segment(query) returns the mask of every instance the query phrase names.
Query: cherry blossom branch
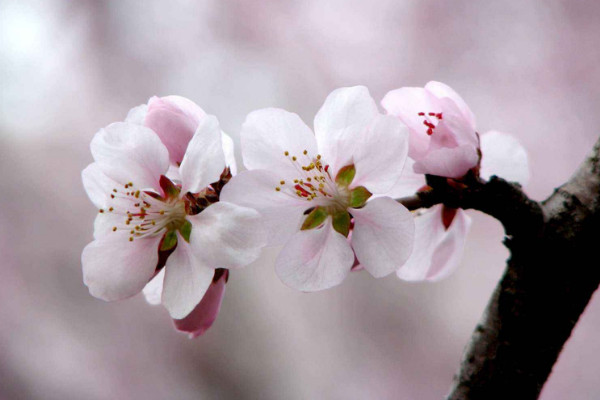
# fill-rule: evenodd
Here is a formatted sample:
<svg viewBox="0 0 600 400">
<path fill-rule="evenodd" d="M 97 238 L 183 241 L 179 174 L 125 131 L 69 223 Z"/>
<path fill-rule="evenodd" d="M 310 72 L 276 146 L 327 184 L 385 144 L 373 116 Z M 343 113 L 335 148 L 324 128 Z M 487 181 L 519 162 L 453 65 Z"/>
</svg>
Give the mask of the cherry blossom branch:
<svg viewBox="0 0 600 400">
<path fill-rule="evenodd" d="M 546 200 L 540 203 L 531 200 L 517 186 L 494 176 L 488 183 L 473 178 L 463 187 L 448 183 L 445 178 L 428 177 L 428 185 L 433 189 L 399 201 L 411 210 L 441 203 L 453 207 L 476 209 L 497 218 L 504 226 L 506 233 L 505 244 L 511 253 L 504 275 L 495 290 L 469 342 L 447 399 L 537 399 L 567 339 L 600 282 L 600 268 L 596 267 L 598 240 L 600 236 L 600 138 L 589 156 L 570 180 L 559 188 Z"/>
</svg>

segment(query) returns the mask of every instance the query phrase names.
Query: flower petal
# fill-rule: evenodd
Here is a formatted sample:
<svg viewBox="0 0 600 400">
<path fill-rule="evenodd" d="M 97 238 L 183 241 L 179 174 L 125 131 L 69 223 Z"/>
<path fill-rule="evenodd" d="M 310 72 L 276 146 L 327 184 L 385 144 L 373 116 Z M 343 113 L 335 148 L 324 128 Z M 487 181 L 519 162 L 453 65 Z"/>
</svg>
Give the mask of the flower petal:
<svg viewBox="0 0 600 400">
<path fill-rule="evenodd" d="M 193 226 L 190 237 L 190 243 L 192 252 L 207 265 L 213 268 L 239 268 L 251 263 L 257 259 L 266 243 L 266 231 L 260 221 L 260 216 L 258 212 L 252 209 L 221 201 L 210 206 L 199 214 L 187 217 Z"/>
<path fill-rule="evenodd" d="M 315 117 L 314 122 L 315 133 L 319 152 L 335 173 L 342 167 L 350 164 L 357 145 L 357 140 L 360 140 L 378 114 L 377 105 L 370 95 L 368 89 L 363 86 L 357 86 L 337 89 L 330 93 L 325 102 Z"/>
<path fill-rule="evenodd" d="M 481 149 L 482 155 L 480 171 L 481 177 L 487 180 L 493 175 L 499 176 L 509 181 L 517 182 L 524 186 L 528 182 L 530 175 L 527 152 L 515 137 L 509 134 L 496 131 L 489 131 L 481 136 Z"/>
<path fill-rule="evenodd" d="M 164 280 L 165 274 L 165 268 L 162 268 L 156 276 L 149 281 L 146 285 L 143 290 L 143 294 L 147 302 L 152 305 L 157 305 L 161 304 L 163 287 Z"/>
<path fill-rule="evenodd" d="M 148 128 L 142 126 L 129 123 L 118 122 L 114 123 L 99 131 L 94 137 L 90 146 L 93 157 L 101 171 L 108 177 L 122 184 L 133 182 L 136 188 L 142 189 L 159 187 L 158 181 L 161 175 L 166 173 L 169 165 L 168 156 L 168 151 L 154 132 Z"/>
<path fill-rule="evenodd" d="M 125 122 L 139 125 L 143 125 L 145 120 L 148 108 L 148 104 L 143 104 L 130 109 L 126 117 Z"/>
<path fill-rule="evenodd" d="M 365 186 L 373 193 L 383 193 L 391 189 L 400 178 L 406 161 L 409 147 L 409 135 L 407 127 L 394 117 L 381 115 L 376 117 L 369 128 L 361 138 L 354 154 L 354 163 L 356 170 L 356 174 L 352 183 L 353 186 Z"/>
<path fill-rule="evenodd" d="M 208 114 L 202 120 L 188 146 L 180 166 L 180 173 L 182 181 L 182 193 L 197 193 L 212 183 L 218 181 L 221 174 L 225 167 L 225 158 L 223 148 L 221 132 L 217 118 Z"/>
<path fill-rule="evenodd" d="M 430 81 L 425 85 L 425 89 L 431 93 L 435 96 L 440 99 L 447 98 L 453 101 L 460 110 L 462 114 L 469 123 L 470 127 L 474 132 L 476 129 L 476 122 L 475 117 L 473 113 L 464 100 L 451 88 L 447 85 L 440 82 L 434 81 Z"/>
<path fill-rule="evenodd" d="M 173 320 L 177 330 L 188 333 L 190 339 L 200 336 L 210 328 L 216 319 L 220 309 L 224 295 L 226 282 L 228 273 L 226 272 L 216 281 L 211 284 L 201 301 L 191 313 L 185 319 Z"/>
<path fill-rule="evenodd" d="M 84 188 L 89 198 L 98 209 L 102 209 L 106 207 L 113 189 L 120 185 L 115 181 L 107 177 L 102 171 L 97 163 L 90 163 L 82 172 L 82 179 Z"/>
<path fill-rule="evenodd" d="M 233 139 L 228 135 L 222 132 L 222 142 L 224 155 L 225 159 L 225 163 L 229 168 L 232 175 L 235 176 L 237 173 L 237 165 L 235 155 L 235 149 Z"/>
<path fill-rule="evenodd" d="M 299 116 L 281 109 L 269 108 L 252 112 L 247 117 L 242 127 L 241 134 L 241 141 L 243 161 L 247 169 L 265 169 L 279 172 L 284 176 L 290 176 L 296 174 L 296 169 L 290 160 L 292 156 L 301 156 L 304 150 L 307 150 L 308 154 L 313 156 L 317 154 L 317 147 L 314 135 L 308 126 L 301 120 Z M 289 152 L 289 156 L 285 156 L 285 151 Z"/>
<path fill-rule="evenodd" d="M 275 190 L 280 182 L 280 176 L 274 172 L 263 170 L 255 170 L 251 171 L 243 171 L 228 182 L 224 187 L 220 196 L 220 200 L 255 209 L 260 213 L 260 223 L 267 230 L 267 244 L 272 245 L 284 244 L 301 226 L 304 211 L 309 208 L 306 201 Z"/>
<path fill-rule="evenodd" d="M 150 98 L 144 124 L 153 130 L 158 135 L 169 151 L 170 159 L 173 164 L 181 163 L 188 145 L 205 114 L 201 108 L 191 101 L 185 98 L 178 96 L 167 96 L 162 98 L 154 97 Z"/>
<path fill-rule="evenodd" d="M 352 246 L 359 262 L 370 274 L 377 278 L 385 276 L 395 271 L 406 262 L 412 252 L 414 237 L 414 221 L 411 213 L 403 206 L 391 198 L 381 197 L 369 201 L 364 208 L 351 210 L 354 220 L 354 228 L 352 236 Z"/>
<path fill-rule="evenodd" d="M 418 192 L 422 188 L 427 185 L 426 184 L 425 174 L 418 174 L 413 171 L 414 160 L 410 158 L 407 158 L 406 163 L 400 178 L 390 190 L 386 191 L 384 195 L 395 199 L 403 197 L 411 196 Z"/>
<path fill-rule="evenodd" d="M 441 148 L 429 152 L 427 156 L 415 162 L 413 169 L 415 173 L 422 174 L 428 174 L 452 178 L 462 178 L 469 170 L 477 165 L 479 158 L 477 150 L 474 146 L 468 145 L 462 145 L 454 148 Z"/>
<path fill-rule="evenodd" d="M 424 211 L 419 215 L 415 217 L 415 244 L 413 252 L 406 264 L 397 271 L 397 277 L 407 281 L 439 280 L 453 272 L 459 264 L 463 251 L 467 233 L 472 221 L 463 210 L 458 209 L 454 218 L 447 230 L 445 229 L 442 218 L 442 211 L 444 206 L 439 205 Z"/>
<path fill-rule="evenodd" d="M 84 282 L 93 296 L 107 301 L 120 300 L 134 295 L 141 291 L 152 277 L 158 262 L 158 246 L 161 239 L 160 235 L 129 241 L 129 234 L 125 232 L 115 232 L 114 234 L 104 236 L 92 242 L 85 247 L 82 254 L 82 259 Z"/>
<path fill-rule="evenodd" d="M 181 319 L 190 314 L 202 299 L 211 283 L 214 275 L 214 269 L 206 265 L 192 252 L 189 244 L 177 233 L 178 239 L 177 246 L 173 253 L 168 257 L 165 267 L 165 273 L 164 284 L 161 298 L 163 304 L 169 312 L 171 317 L 175 319 Z"/>
<path fill-rule="evenodd" d="M 288 242 L 281 251 L 276 261 L 276 272 L 282 282 L 292 288 L 304 291 L 315 291 L 330 288 L 341 283 L 349 273 L 354 263 L 354 255 L 345 237 L 334 230 L 328 219 L 322 227 L 314 229 L 298 231 Z"/>
<path fill-rule="evenodd" d="M 377 106 L 366 87 L 362 86 L 356 86 L 352 87 L 346 87 L 337 89 L 331 92 L 315 117 L 314 122 L 315 135 L 319 144 L 319 149 L 321 149 L 321 141 L 326 141 L 330 132 L 337 130 L 346 128 L 353 125 L 359 125 L 367 128 L 378 114 Z"/>
<path fill-rule="evenodd" d="M 439 113 L 443 111 L 440 102 L 434 95 L 422 88 L 412 87 L 405 87 L 388 92 L 381 102 L 382 106 L 388 113 L 397 117 L 409 128 L 410 134 L 410 144 L 409 155 L 413 158 L 417 159 L 423 156 L 427 150 L 429 146 L 430 137 L 426 134 L 427 128 L 423 123 L 423 117 L 418 113 Z"/>
</svg>

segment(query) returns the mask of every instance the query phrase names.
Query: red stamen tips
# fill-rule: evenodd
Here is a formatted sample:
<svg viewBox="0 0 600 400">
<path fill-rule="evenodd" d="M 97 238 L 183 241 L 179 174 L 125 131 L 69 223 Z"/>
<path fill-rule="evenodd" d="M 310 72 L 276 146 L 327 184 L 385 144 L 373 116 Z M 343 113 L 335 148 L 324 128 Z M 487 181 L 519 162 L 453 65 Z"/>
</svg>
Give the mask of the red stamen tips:
<svg viewBox="0 0 600 400">
<path fill-rule="evenodd" d="M 421 116 L 425 116 L 425 113 L 423 112 L 419 112 L 418 115 Z"/>
<path fill-rule="evenodd" d="M 303 197 L 307 197 L 311 194 L 303 188 L 300 184 L 298 184 L 293 187 L 299 192 L 300 196 L 301 194 Z"/>
</svg>

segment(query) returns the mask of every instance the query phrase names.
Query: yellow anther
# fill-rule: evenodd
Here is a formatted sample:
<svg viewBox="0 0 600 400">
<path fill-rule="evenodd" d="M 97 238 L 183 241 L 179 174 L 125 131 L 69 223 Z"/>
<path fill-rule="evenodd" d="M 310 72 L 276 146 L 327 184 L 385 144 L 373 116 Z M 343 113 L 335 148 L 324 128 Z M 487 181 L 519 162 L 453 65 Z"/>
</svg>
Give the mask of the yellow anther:
<svg viewBox="0 0 600 400">
<path fill-rule="evenodd" d="M 304 150 L 303 153 L 305 155 L 307 155 L 307 150 Z"/>
<path fill-rule="evenodd" d="M 285 183 L 284 179 L 283 181 L 282 179 L 280 182 L 281 185 L 284 185 Z"/>
<path fill-rule="evenodd" d="M 294 179 L 294 183 L 298 183 L 298 179 Z"/>
<path fill-rule="evenodd" d="M 138 189 L 135 193 L 135 197 L 138 198 L 139 198 L 140 192 Z"/>
<path fill-rule="evenodd" d="M 153 219 L 151 222 L 152 225 L 155 225 L 156 223 Z"/>
<path fill-rule="evenodd" d="M 112 207 L 110 207 L 109 210 L 111 212 L 115 209 Z"/>
<path fill-rule="evenodd" d="M 287 151 L 285 151 L 284 154 L 285 156 L 289 156 L 289 152 Z"/>
<path fill-rule="evenodd" d="M 276 187 L 275 189 L 278 193 L 280 191 L 280 187 Z"/>
<path fill-rule="evenodd" d="M 131 243 L 133 241 L 133 237 L 130 237 L 129 240 Z"/>
<path fill-rule="evenodd" d="M 307 181 L 310 182 L 311 182 L 312 178 L 311 180 L 311 177 L 307 177 Z"/>
<path fill-rule="evenodd" d="M 296 156 L 292 156 L 292 161 L 296 161 L 297 160 Z"/>
<path fill-rule="evenodd" d="M 127 220 L 126 220 L 125 224 L 128 225 L 130 224 L 131 220 L 129 219 Z"/>
<path fill-rule="evenodd" d="M 116 225 L 115 227 L 112 228 L 112 231 L 116 231 L 117 229 Z"/>
<path fill-rule="evenodd" d="M 130 234 L 134 234 L 135 232 L 136 231 L 132 230 L 131 229 Z"/>
<path fill-rule="evenodd" d="M 160 210 L 159 213 L 160 215 L 164 215 L 165 211 L 164 210 Z"/>
<path fill-rule="evenodd" d="M 114 191 L 112 192 L 117 193 L 117 189 L 116 188 L 112 190 Z"/>
<path fill-rule="evenodd" d="M 320 160 L 321 159 L 321 155 L 318 154 L 316 158 L 318 159 L 316 160 Z"/>
</svg>

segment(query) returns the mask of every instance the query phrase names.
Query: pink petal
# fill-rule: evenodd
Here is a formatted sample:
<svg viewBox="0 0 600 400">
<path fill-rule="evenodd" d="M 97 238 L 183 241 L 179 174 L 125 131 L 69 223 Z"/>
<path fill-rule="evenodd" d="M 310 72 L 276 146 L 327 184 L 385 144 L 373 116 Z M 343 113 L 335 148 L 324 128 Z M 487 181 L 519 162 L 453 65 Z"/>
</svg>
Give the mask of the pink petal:
<svg viewBox="0 0 600 400">
<path fill-rule="evenodd" d="M 306 201 L 274 190 L 280 183 L 281 178 L 277 173 L 264 170 L 254 170 L 252 171 L 243 171 L 232 179 L 224 186 L 220 197 L 221 201 L 228 202 L 255 209 L 260 213 L 260 224 L 264 226 L 267 231 L 267 241 L 269 245 L 280 245 L 286 243 L 289 239 L 300 227 L 302 223 L 304 211 L 309 208 Z"/>
<path fill-rule="evenodd" d="M 396 116 L 409 128 L 410 134 L 410 146 L 409 153 L 410 157 L 417 159 L 423 156 L 427 150 L 429 146 L 430 137 L 426 133 L 427 128 L 423 123 L 423 117 L 418 113 L 439 113 L 443 111 L 439 100 L 428 91 L 422 88 L 410 87 L 405 87 L 388 92 L 383 99 L 381 103 L 387 113 Z"/>
<path fill-rule="evenodd" d="M 217 281 L 211 284 L 201 301 L 191 313 L 186 318 L 174 320 L 175 327 L 178 331 L 189 333 L 190 339 L 200 336 L 210 328 L 216 319 L 221 306 L 225 291 L 225 286 L 228 274 L 227 270 Z"/>
<path fill-rule="evenodd" d="M 201 121 L 193 137 L 189 143 L 179 170 L 182 182 L 182 193 L 197 193 L 209 185 L 210 183 L 218 181 L 221 174 L 225 167 L 225 158 L 223 149 L 221 131 L 216 117 L 212 116 L 205 116 Z"/>
<path fill-rule="evenodd" d="M 354 220 L 354 229 L 352 235 L 352 246 L 359 262 L 370 274 L 377 278 L 385 276 L 395 271 L 406 262 L 410 255 L 413 247 L 414 233 L 414 221 L 411 213 L 403 206 L 390 198 L 383 197 L 370 200 L 364 208 L 351 210 Z"/>
<path fill-rule="evenodd" d="M 316 140 L 313 133 L 307 125 L 301 120 L 299 116 L 281 109 L 270 108 L 256 111 L 249 114 L 242 127 L 241 136 L 242 154 L 245 166 L 249 169 L 264 169 L 278 172 L 283 177 L 298 175 L 295 168 L 291 161 L 291 156 L 302 157 L 304 149 L 312 156 L 316 156 L 317 152 Z M 285 151 L 289 152 L 289 156 L 285 156 Z"/>
<path fill-rule="evenodd" d="M 158 262 L 158 246 L 161 239 L 160 235 L 129 241 L 129 233 L 116 231 L 111 235 L 107 235 L 93 241 L 84 248 L 82 255 L 82 259 L 84 282 L 88 287 L 91 294 L 98 298 L 109 301 L 124 299 L 140 292 L 152 277 Z"/>
<path fill-rule="evenodd" d="M 527 152 L 515 137 L 509 134 L 496 131 L 491 131 L 481 135 L 481 149 L 482 155 L 480 171 L 481 177 L 487 180 L 493 175 L 499 176 L 509 181 L 517 182 L 524 186 L 529 181 L 530 175 Z"/>
<path fill-rule="evenodd" d="M 221 201 L 210 206 L 199 214 L 187 217 L 193 226 L 190 238 L 191 251 L 207 265 L 213 268 L 239 268 L 251 263 L 257 259 L 266 243 L 266 231 L 260 221 L 260 216 L 258 212 L 252 209 Z"/>
<path fill-rule="evenodd" d="M 332 171 L 336 172 L 342 167 L 352 163 L 352 157 L 362 137 L 379 113 L 375 102 L 371 97 L 367 88 L 362 86 L 343 88 L 335 90 L 330 94 L 314 119 L 315 133 L 319 152 Z"/>
<path fill-rule="evenodd" d="M 476 148 L 470 145 L 463 145 L 453 148 L 442 148 L 429 152 L 427 156 L 415 162 L 413 169 L 415 173 L 422 174 L 428 174 L 452 178 L 462 178 L 469 170 L 477 165 L 479 157 Z"/>
<path fill-rule="evenodd" d="M 145 127 L 129 123 L 118 122 L 100 130 L 94 137 L 90 145 L 93 157 L 101 171 L 109 178 L 121 184 L 132 182 L 138 189 L 155 188 L 159 187 L 158 181 L 161 175 L 166 173 L 169 166 L 168 151 L 153 131 Z"/>
<path fill-rule="evenodd" d="M 356 174 L 351 186 L 364 186 L 373 193 L 384 193 L 392 188 L 400 179 L 407 157 L 409 145 L 409 136 L 407 127 L 394 117 L 380 115 L 373 120 L 371 125 L 357 141 L 358 145 L 353 158 Z"/>
<path fill-rule="evenodd" d="M 185 98 L 177 96 L 169 96 L 161 98 L 155 97 L 150 99 L 144 124 L 156 132 L 169 151 L 170 160 L 174 165 L 182 161 L 189 142 L 192 138 L 200 122 L 205 115 L 204 111 L 193 102 Z"/>
<path fill-rule="evenodd" d="M 171 317 L 175 319 L 181 319 L 190 314 L 203 298 L 211 283 L 214 275 L 214 269 L 206 265 L 192 252 L 189 244 L 177 233 L 178 241 L 177 246 L 173 253 L 168 257 L 165 267 L 165 274 L 161 299 L 163 304 L 169 312 Z"/>
<path fill-rule="evenodd" d="M 334 230 L 329 219 L 321 228 L 299 231 L 291 238 L 281 251 L 276 261 L 276 272 L 283 283 L 292 288 L 304 291 L 315 291 L 330 288 L 341 283 L 349 273 L 354 263 L 354 254 L 345 237 Z"/>
<path fill-rule="evenodd" d="M 464 100 L 451 88 L 447 85 L 440 82 L 430 81 L 425 85 L 425 89 L 431 93 L 435 96 L 440 99 L 447 98 L 453 101 L 459 109 L 469 123 L 471 130 L 476 131 L 476 122 L 475 117 L 473 113 Z"/>
<path fill-rule="evenodd" d="M 415 245 L 411 256 L 404 266 L 397 271 L 397 276 L 406 281 L 439 280 L 453 272 L 459 264 L 463 252 L 466 236 L 471 223 L 471 220 L 463 210 L 458 209 L 452 222 L 446 230 L 442 221 L 442 211 L 444 206 L 439 205 L 425 211 L 415 218 Z"/>
</svg>

